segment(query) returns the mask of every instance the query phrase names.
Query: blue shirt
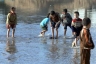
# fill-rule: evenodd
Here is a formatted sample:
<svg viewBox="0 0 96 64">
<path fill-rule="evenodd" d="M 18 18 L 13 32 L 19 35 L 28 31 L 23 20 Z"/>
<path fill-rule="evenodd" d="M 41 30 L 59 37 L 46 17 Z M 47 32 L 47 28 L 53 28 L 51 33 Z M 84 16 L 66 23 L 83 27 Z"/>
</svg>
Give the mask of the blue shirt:
<svg viewBox="0 0 96 64">
<path fill-rule="evenodd" d="M 49 20 L 49 18 L 45 18 L 41 21 L 40 25 L 42 26 L 46 26 L 48 24 Z"/>
</svg>

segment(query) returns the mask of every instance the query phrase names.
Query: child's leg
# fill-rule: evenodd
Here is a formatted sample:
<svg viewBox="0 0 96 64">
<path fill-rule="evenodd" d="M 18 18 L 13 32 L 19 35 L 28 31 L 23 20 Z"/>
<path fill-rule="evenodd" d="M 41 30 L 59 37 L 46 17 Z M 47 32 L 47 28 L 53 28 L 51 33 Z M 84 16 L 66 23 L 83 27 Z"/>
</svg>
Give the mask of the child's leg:
<svg viewBox="0 0 96 64">
<path fill-rule="evenodd" d="M 77 30 L 73 25 L 71 28 L 72 30 L 72 34 L 73 32 L 74 37 L 76 37 L 76 34 Z"/>
<path fill-rule="evenodd" d="M 76 47 L 77 45 L 77 39 L 76 37 L 72 43 L 72 47 Z"/>
<path fill-rule="evenodd" d="M 12 37 L 14 37 L 15 29 L 14 27 L 12 30 Z"/>
<path fill-rule="evenodd" d="M 52 38 L 54 38 L 54 28 L 50 28 L 52 29 Z"/>
<path fill-rule="evenodd" d="M 12 24 L 14 25 L 11 25 L 12 31 L 12 37 L 14 37 L 15 29 L 16 25 Z"/>
<path fill-rule="evenodd" d="M 56 38 L 58 38 L 58 28 L 56 28 Z"/>
<path fill-rule="evenodd" d="M 9 37 L 10 29 L 11 28 L 7 29 L 7 37 Z"/>
<path fill-rule="evenodd" d="M 67 26 L 65 23 L 64 30 L 64 36 L 66 36 Z"/>
<path fill-rule="evenodd" d="M 77 46 L 77 38 L 75 38 L 75 46 Z"/>
<path fill-rule="evenodd" d="M 45 32 L 49 29 L 47 28 L 49 27 L 45 26 L 41 28 L 44 30 L 40 32 L 42 33 L 40 34 L 45 35 Z"/>
<path fill-rule="evenodd" d="M 11 28 L 7 29 L 7 37 L 9 37 L 10 29 Z"/>
<path fill-rule="evenodd" d="M 42 33 L 42 35 L 45 35 L 46 30 L 43 30 Z"/>
<path fill-rule="evenodd" d="M 7 31 L 7 37 L 9 37 L 10 29 L 10 25 L 8 24 L 6 25 Z"/>
</svg>

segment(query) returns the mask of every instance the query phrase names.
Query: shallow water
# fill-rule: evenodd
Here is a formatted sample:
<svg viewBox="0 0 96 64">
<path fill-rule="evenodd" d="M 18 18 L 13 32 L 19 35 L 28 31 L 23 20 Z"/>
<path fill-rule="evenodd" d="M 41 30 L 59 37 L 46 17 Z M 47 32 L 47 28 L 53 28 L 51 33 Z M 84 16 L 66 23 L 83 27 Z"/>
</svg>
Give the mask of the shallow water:
<svg viewBox="0 0 96 64">
<path fill-rule="evenodd" d="M 71 48 L 71 44 L 73 40 L 74 39 L 64 39 L 63 36 L 63 26 L 61 25 L 59 29 L 59 39 L 49 39 L 49 37 L 51 34 L 50 26 L 48 26 L 49 28 L 48 32 L 46 33 L 46 37 L 41 37 L 43 38 L 38 37 L 39 34 L 41 30 L 40 25 L 39 27 L 40 20 L 46 16 L 44 15 L 35 15 L 29 16 L 31 15 L 25 16 L 29 19 L 25 19 L 23 15 L 23 14 L 20 16 L 18 16 L 18 24 L 16 28 L 15 38 L 11 38 L 11 34 L 10 32 L 10 37 L 8 38 L 6 38 L 6 28 L 5 21 L 6 15 L 4 14 L 4 10 L 1 6 L 0 11 L 0 37 L 1 35 L 0 40 L 0 64 L 80 64 L 80 53 L 79 49 L 73 49 Z M 95 23 L 96 17 L 95 19 L 96 15 L 96 10 L 94 9 L 90 10 L 87 10 L 87 16 L 91 18 L 92 22 L 92 27 L 90 28 L 93 40 L 95 45 L 96 45 L 96 41 L 95 38 L 96 40 L 95 34 L 96 36 L 96 21 Z M 96 62 L 96 48 L 94 48 L 91 52 L 91 58 L 90 60 L 91 64 L 95 64 Z M 80 18 L 84 18 L 85 14 L 83 13 L 85 13 L 85 9 L 81 9 L 77 10 L 80 12 Z M 69 27 L 67 31 L 67 36 L 71 36 L 71 31 Z M 71 13 L 73 17 L 73 10 Z M 78 44 L 79 46 L 79 41 Z M 31 22 L 32 21 L 34 22 Z"/>
</svg>

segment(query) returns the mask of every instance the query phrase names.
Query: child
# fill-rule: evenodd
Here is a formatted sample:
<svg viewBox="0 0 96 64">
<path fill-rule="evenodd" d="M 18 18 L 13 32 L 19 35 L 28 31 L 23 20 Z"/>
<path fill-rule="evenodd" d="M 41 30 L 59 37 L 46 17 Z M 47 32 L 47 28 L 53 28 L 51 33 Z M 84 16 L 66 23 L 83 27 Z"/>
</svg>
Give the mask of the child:
<svg viewBox="0 0 96 64">
<path fill-rule="evenodd" d="M 44 36 L 46 31 L 48 30 L 48 29 L 47 25 L 50 20 L 49 21 L 49 17 L 50 13 L 48 13 L 47 18 L 45 18 L 41 21 L 40 25 L 43 30 L 41 32 L 39 36 Z"/>
<path fill-rule="evenodd" d="M 68 25 L 71 29 L 72 16 L 71 18 L 71 16 L 67 11 L 67 9 L 63 9 L 62 16 L 61 16 L 63 27 L 64 25 L 64 39 L 66 37 L 66 33 Z"/>
<path fill-rule="evenodd" d="M 52 37 L 49 38 L 51 39 L 55 39 L 53 38 L 57 39 L 58 37 L 58 29 L 60 25 L 60 17 L 59 13 L 54 12 L 56 11 L 51 11 L 50 14 L 50 24 L 52 32 Z M 56 31 L 56 37 L 54 37 L 54 28 Z"/>
<path fill-rule="evenodd" d="M 71 26 L 75 39 L 72 44 L 72 48 L 73 47 L 75 46 L 76 48 L 77 44 L 77 41 L 79 38 L 80 31 L 82 30 L 82 19 L 79 18 L 79 13 L 80 12 L 76 11 L 74 13 L 74 19 L 72 21 L 72 25 L 71 23 L 72 28 Z"/>
<path fill-rule="evenodd" d="M 91 55 L 90 50 L 94 48 L 94 44 L 91 36 L 89 28 L 90 28 L 91 24 L 91 20 L 88 18 L 84 18 L 82 23 L 83 25 L 83 26 L 80 36 L 80 46 L 81 60 L 81 64 L 90 64 L 90 53 Z"/>
<path fill-rule="evenodd" d="M 12 28 L 12 37 L 14 37 L 15 29 L 17 22 L 17 16 L 15 12 L 15 7 L 12 7 L 10 11 L 7 16 L 6 26 L 7 28 L 7 37 L 9 37 L 10 28 Z"/>
</svg>

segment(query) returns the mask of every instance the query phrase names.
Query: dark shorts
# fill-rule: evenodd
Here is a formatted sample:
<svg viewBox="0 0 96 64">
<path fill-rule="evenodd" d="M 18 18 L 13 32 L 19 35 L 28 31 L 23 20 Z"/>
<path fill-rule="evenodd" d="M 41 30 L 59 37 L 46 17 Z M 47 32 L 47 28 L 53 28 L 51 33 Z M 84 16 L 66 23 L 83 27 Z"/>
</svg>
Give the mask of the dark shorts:
<svg viewBox="0 0 96 64">
<path fill-rule="evenodd" d="M 73 26 L 71 27 L 73 32 L 77 32 L 76 33 L 75 37 L 79 36 L 81 29 L 82 31 L 82 25 L 81 27 L 77 27 L 77 28 Z"/>
<path fill-rule="evenodd" d="M 64 24 L 64 29 L 68 29 L 67 28 L 68 25 L 71 29 L 71 23 L 67 24 Z"/>
<path fill-rule="evenodd" d="M 11 25 L 7 24 L 6 27 L 8 29 L 12 28 L 12 29 L 16 27 L 16 25 L 14 24 L 9 24 Z"/>
<path fill-rule="evenodd" d="M 60 24 L 57 25 L 57 27 L 55 27 L 56 23 L 55 22 L 51 22 L 52 28 L 57 28 L 57 30 L 60 26 Z"/>
<path fill-rule="evenodd" d="M 42 29 L 47 31 L 48 30 L 48 26 L 41 26 Z"/>
</svg>

